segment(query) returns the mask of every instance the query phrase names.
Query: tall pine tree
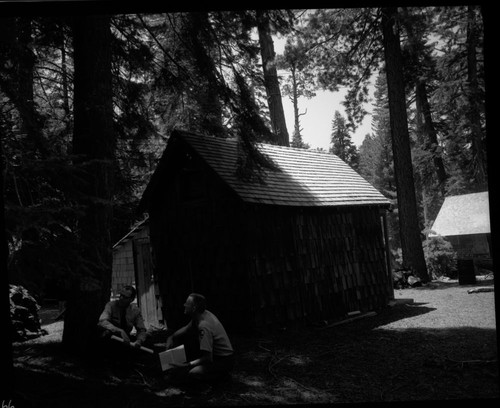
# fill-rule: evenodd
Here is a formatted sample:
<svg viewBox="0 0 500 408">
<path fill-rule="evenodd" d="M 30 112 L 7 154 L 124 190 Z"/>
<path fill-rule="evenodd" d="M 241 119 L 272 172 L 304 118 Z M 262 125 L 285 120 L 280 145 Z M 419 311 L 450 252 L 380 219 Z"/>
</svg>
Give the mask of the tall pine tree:
<svg viewBox="0 0 500 408">
<path fill-rule="evenodd" d="M 111 284 L 112 250 L 111 230 L 113 209 L 112 202 L 114 187 L 113 179 L 115 160 L 115 138 L 113 126 L 113 117 L 111 67 L 111 41 L 110 20 L 108 16 L 81 16 L 74 19 L 73 32 L 75 73 L 74 74 L 74 120 L 73 153 L 75 157 L 75 166 L 80 167 L 82 177 L 79 185 L 80 195 L 80 202 L 84 210 L 79 226 L 79 240 L 81 261 L 74 276 L 67 303 L 63 336 L 63 342 L 66 347 L 79 354 L 89 351 L 91 337 L 104 304 L 109 300 Z"/>
<path fill-rule="evenodd" d="M 415 184 L 413 174 L 407 116 L 404 80 L 403 75 L 403 64 L 400 45 L 397 8 L 393 7 L 382 8 L 382 23 L 381 27 L 383 38 L 387 81 L 391 131 L 395 174 L 397 187 L 401 245 L 403 257 L 403 266 L 414 271 L 423 282 L 427 282 L 429 278 L 424 256 L 418 221 L 417 205 L 415 193 Z"/>
<path fill-rule="evenodd" d="M 351 136 L 345 118 L 341 115 L 339 111 L 335 111 L 334 118 L 332 121 L 331 143 L 330 152 L 338 156 L 339 157 L 353 168 L 357 170 L 359 161 L 357 149 L 351 139 Z"/>
</svg>

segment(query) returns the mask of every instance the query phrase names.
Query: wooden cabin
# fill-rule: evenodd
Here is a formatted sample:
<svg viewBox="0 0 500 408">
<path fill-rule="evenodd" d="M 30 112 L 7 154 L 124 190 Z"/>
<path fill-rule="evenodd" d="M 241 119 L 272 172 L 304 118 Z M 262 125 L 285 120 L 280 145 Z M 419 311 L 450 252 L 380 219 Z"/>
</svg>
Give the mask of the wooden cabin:
<svg viewBox="0 0 500 408">
<path fill-rule="evenodd" d="M 154 273 L 149 234 L 149 223 L 147 218 L 138 223 L 122 238 L 113 246 L 112 282 L 111 293 L 111 299 L 117 298 L 120 290 L 127 285 L 131 285 L 135 287 L 137 291 L 137 296 L 135 300 L 140 309 L 146 325 L 149 328 L 160 327 L 164 326 L 163 318 L 161 310 L 161 299 L 159 295 Z"/>
<path fill-rule="evenodd" d="M 391 203 L 336 155 L 323 152 L 262 144 L 257 149 L 274 164 L 275 169 L 266 169 L 261 180 L 250 181 L 239 178 L 237 170 L 242 153 L 241 144 L 235 139 L 223 139 L 175 130 L 170 137 L 163 155 L 142 197 L 140 209 L 149 213 L 151 242 L 158 272 L 158 279 L 167 326 L 176 327 L 184 322 L 183 305 L 190 292 L 198 292 L 206 295 L 209 307 L 226 326 L 235 330 L 275 328 L 328 322 L 344 318 L 351 312 L 365 312 L 382 308 L 393 298 L 392 277 L 388 262 L 387 236 L 384 227 L 385 214 Z"/>
<path fill-rule="evenodd" d="M 431 228 L 430 237 L 440 235 L 446 238 L 452 245 L 457 254 L 457 258 L 465 265 L 478 265 L 491 263 L 491 235 L 489 205 L 489 196 L 487 191 L 483 192 L 458 195 L 446 197 L 438 214 Z"/>
</svg>

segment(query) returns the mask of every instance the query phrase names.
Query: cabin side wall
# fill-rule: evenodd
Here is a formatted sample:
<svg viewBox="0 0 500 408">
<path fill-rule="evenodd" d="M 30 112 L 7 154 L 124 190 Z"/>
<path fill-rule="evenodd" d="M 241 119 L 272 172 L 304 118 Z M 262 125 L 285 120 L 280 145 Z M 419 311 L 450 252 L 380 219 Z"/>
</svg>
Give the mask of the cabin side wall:
<svg viewBox="0 0 500 408">
<path fill-rule="evenodd" d="M 380 210 L 375 207 L 362 207 L 315 209 L 296 209 L 264 206 L 255 210 L 250 224 L 254 257 L 250 271 L 251 297 L 254 301 L 252 313 L 257 326 L 305 324 L 317 324 L 343 318 L 350 312 L 359 311 L 364 312 L 384 307 L 392 296 L 391 283 L 387 263 Z"/>
<path fill-rule="evenodd" d="M 491 257 L 490 246 L 490 234 L 471 234 L 467 235 L 458 235 L 445 237 L 452 245 L 459 259 L 472 259 L 475 257 Z"/>
</svg>

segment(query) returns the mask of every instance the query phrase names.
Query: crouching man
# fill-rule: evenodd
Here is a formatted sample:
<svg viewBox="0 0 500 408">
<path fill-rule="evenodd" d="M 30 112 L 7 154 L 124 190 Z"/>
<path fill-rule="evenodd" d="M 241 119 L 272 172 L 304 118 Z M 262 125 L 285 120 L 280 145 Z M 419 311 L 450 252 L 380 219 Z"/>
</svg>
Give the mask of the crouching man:
<svg viewBox="0 0 500 408">
<path fill-rule="evenodd" d="M 167 338 L 166 348 L 170 349 L 184 343 L 187 361 L 184 365 L 178 367 L 187 374 L 187 381 L 196 387 L 203 388 L 203 383 L 208 384 L 228 376 L 234 365 L 234 351 L 226 331 L 221 323 L 215 315 L 206 309 L 206 300 L 204 296 L 193 292 L 188 296 L 184 306 L 184 313 L 191 318 L 190 322 Z"/>
</svg>

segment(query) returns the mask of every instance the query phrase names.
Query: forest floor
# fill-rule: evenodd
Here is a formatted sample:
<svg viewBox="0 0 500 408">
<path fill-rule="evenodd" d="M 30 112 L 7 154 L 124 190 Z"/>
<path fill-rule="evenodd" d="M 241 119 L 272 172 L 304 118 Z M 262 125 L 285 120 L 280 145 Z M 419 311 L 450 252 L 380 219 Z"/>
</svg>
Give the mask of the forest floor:
<svg viewBox="0 0 500 408">
<path fill-rule="evenodd" d="M 212 388 L 208 394 L 192 395 L 165 383 L 159 367 L 146 359 L 129 370 L 100 364 L 96 365 L 67 355 L 61 349 L 62 322 L 51 321 L 57 310 L 41 310 L 42 324 L 49 334 L 21 343 L 13 343 L 16 389 L 10 407 L 102 407 L 225 406 L 354 403 L 420 402 L 480 399 L 482 404 L 496 402 L 500 395 L 494 291 L 468 292 L 474 288 L 494 289 L 493 279 L 482 279 L 473 285 L 459 285 L 457 281 L 434 281 L 425 286 L 409 289 L 395 289 L 395 304 L 382 310 L 343 324 L 321 328 L 310 328 L 299 333 L 284 331 L 252 337 L 231 336 L 236 352 L 236 367 L 229 380 Z"/>
</svg>

